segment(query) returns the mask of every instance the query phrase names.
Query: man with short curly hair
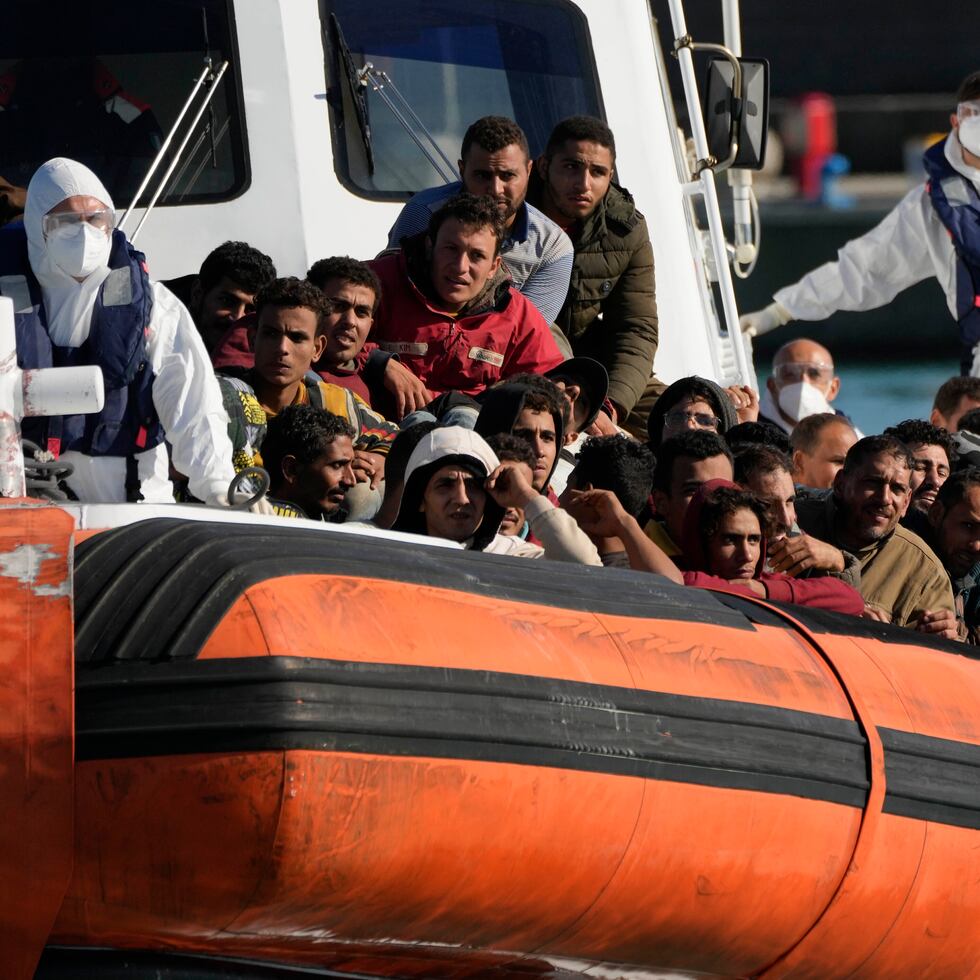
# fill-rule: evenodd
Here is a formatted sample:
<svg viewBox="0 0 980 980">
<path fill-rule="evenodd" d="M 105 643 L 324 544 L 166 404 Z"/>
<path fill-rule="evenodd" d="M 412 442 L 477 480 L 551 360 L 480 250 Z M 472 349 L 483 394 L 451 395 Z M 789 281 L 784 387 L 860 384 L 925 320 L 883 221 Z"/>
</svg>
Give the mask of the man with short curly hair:
<svg viewBox="0 0 980 980">
<path fill-rule="evenodd" d="M 651 491 L 656 460 L 649 447 L 622 434 L 611 436 L 589 437 L 579 451 L 576 465 L 569 478 L 568 485 L 569 490 L 605 489 L 614 493 L 628 514 L 638 519 L 645 513 Z"/>
<path fill-rule="evenodd" d="M 347 420 L 310 405 L 293 405 L 287 407 L 270 421 L 264 448 L 264 462 L 271 479 L 269 495 L 272 506 L 281 516 L 301 517 L 329 521 L 343 521 L 345 497 L 355 482 L 353 468 L 355 431 Z"/>
<path fill-rule="evenodd" d="M 644 533 L 640 521 L 646 515 L 656 461 L 650 447 L 622 434 L 587 438 L 579 451 L 575 467 L 560 498 L 561 505 L 569 510 L 596 545 L 604 566 L 644 569 L 670 575 L 669 560 L 652 564 L 648 560 L 654 546 Z"/>
<path fill-rule="evenodd" d="M 884 430 L 884 434 L 897 438 L 908 447 L 915 462 L 911 476 L 911 497 L 908 515 L 915 511 L 926 516 L 935 501 L 939 490 L 950 475 L 953 447 L 952 439 L 945 429 L 919 419 L 909 419 Z M 903 518 L 903 525 L 909 522 Z"/>
<path fill-rule="evenodd" d="M 354 468 L 358 481 L 370 483 L 373 488 L 383 479 L 384 458 L 398 428 L 373 411 L 352 392 L 318 379 L 311 371 L 311 365 L 321 354 L 326 343 L 321 324 L 331 305 L 322 292 L 310 283 L 291 277 L 275 280 L 258 292 L 256 299 L 257 310 L 251 345 L 254 351 L 254 367 L 239 377 L 219 377 L 226 409 L 230 419 L 230 433 L 235 449 L 235 466 L 239 470 L 263 459 L 258 454 L 263 445 L 268 420 L 291 405 L 311 404 L 348 420 L 356 433 Z"/>
<path fill-rule="evenodd" d="M 426 235 L 405 240 L 399 252 L 385 255 L 370 263 L 382 284 L 382 299 L 376 315 L 372 337 L 382 349 L 392 352 L 421 380 L 432 397 L 450 390 L 473 396 L 500 380 L 521 372 L 543 373 L 564 360 L 547 325 L 535 306 L 513 287 L 502 269 L 500 255 L 502 227 L 498 209 L 491 198 L 460 194 L 448 201 L 432 215 Z"/>
<path fill-rule="evenodd" d="M 213 354 L 225 334 L 235 321 L 254 311 L 255 294 L 276 277 L 276 270 L 270 257 L 244 242 L 227 241 L 215 249 L 207 256 L 191 289 L 188 307 L 209 354 Z"/>
<path fill-rule="evenodd" d="M 494 199 L 503 223 L 504 235 L 501 252 L 516 289 L 534 304 L 548 323 L 554 322 L 567 294 L 572 264 L 572 244 L 557 225 L 525 200 L 532 163 L 526 136 L 518 125 L 506 117 L 486 116 L 473 123 L 464 136 L 458 163 L 461 181 L 420 191 L 406 204 L 389 233 L 388 249 L 397 249 L 404 240 L 425 231 L 432 214 L 448 200 L 463 190 L 478 196 L 487 195 Z"/>
</svg>

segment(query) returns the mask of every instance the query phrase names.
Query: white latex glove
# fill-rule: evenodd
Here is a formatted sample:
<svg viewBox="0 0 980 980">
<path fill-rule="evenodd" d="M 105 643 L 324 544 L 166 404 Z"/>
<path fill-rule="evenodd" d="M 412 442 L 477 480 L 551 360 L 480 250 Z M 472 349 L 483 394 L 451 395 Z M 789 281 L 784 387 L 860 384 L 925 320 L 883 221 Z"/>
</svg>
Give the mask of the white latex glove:
<svg viewBox="0 0 980 980">
<path fill-rule="evenodd" d="M 249 506 L 248 511 L 254 514 L 264 516 L 276 516 L 275 510 L 267 498 L 264 496 Z"/>
<path fill-rule="evenodd" d="M 739 324 L 742 332 L 750 337 L 767 333 L 789 322 L 792 318 L 789 312 L 778 302 L 773 302 L 761 310 L 745 314 L 740 317 Z"/>
<path fill-rule="evenodd" d="M 263 516 L 276 516 L 276 513 L 272 505 L 264 495 L 257 501 L 251 504 L 247 509 L 248 512 Z M 230 507 L 227 494 L 223 493 L 218 493 L 209 498 L 207 502 L 207 506 L 226 508 Z"/>
</svg>

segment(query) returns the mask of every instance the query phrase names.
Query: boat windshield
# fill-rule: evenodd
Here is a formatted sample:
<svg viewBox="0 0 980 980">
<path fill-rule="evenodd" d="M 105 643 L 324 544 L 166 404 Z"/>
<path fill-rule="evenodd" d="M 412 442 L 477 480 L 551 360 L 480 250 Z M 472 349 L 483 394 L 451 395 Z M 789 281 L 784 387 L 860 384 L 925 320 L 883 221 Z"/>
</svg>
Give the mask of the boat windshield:
<svg viewBox="0 0 980 980">
<path fill-rule="evenodd" d="M 75 0 L 5 0 L 0 38 L 0 178 L 23 188 L 39 165 L 51 157 L 66 156 L 87 164 L 103 181 L 119 209 L 126 208 L 202 70 L 207 52 L 216 66 L 226 58 L 233 62 L 196 131 L 159 204 L 191 203 L 230 198 L 247 186 L 243 131 L 234 54 L 233 25 L 228 0 L 157 0 L 150 4 L 119 0 L 80 4 Z"/>
<path fill-rule="evenodd" d="M 527 133 L 532 154 L 540 153 L 555 122 L 574 114 L 604 115 L 585 16 L 569 0 L 487 0 L 474 7 L 456 0 L 428 0 L 424 4 L 393 0 L 323 0 L 322 6 L 334 139 L 335 168 L 340 178 L 359 194 L 378 199 L 405 198 L 417 190 L 453 179 L 462 137 L 471 122 L 485 115 L 504 115 L 517 121 Z M 363 70 L 372 65 L 371 78 Z"/>
</svg>

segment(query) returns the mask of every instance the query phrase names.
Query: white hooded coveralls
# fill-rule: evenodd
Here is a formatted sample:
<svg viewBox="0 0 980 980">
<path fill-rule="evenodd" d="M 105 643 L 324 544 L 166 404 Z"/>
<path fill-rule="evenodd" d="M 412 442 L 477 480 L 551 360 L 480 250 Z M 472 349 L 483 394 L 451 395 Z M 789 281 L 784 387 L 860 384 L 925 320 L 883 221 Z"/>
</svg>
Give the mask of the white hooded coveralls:
<svg viewBox="0 0 980 980">
<path fill-rule="evenodd" d="M 951 315 L 957 320 L 956 285 L 956 256 L 950 235 L 933 207 L 924 183 L 910 191 L 880 223 L 864 235 L 845 244 L 839 251 L 837 261 L 824 264 L 806 275 L 795 284 L 781 289 L 774 294 L 774 300 L 786 309 L 793 320 L 816 321 L 824 319 L 839 311 L 863 311 L 880 307 L 892 301 L 899 292 L 931 276 L 937 279 L 945 294 Z M 958 139 L 948 138 L 945 147 L 946 158 L 954 169 L 980 189 L 980 171 L 964 163 Z"/>
<path fill-rule="evenodd" d="M 188 476 L 191 494 L 208 503 L 225 503 L 228 486 L 235 474 L 231 447 L 220 390 L 202 340 L 186 308 L 164 285 L 151 281 L 153 307 L 146 333 L 148 363 L 154 374 L 152 399 L 172 452 L 175 469 Z M 95 198 L 111 210 L 114 205 L 105 187 L 87 167 L 65 158 L 52 159 L 40 167 L 29 184 L 24 218 L 31 267 L 41 286 L 49 336 L 56 346 L 80 347 L 88 337 L 98 288 L 110 272 L 107 266 L 97 270 L 80 283 L 62 271 L 47 253 L 42 227 L 43 216 L 67 198 L 80 195 Z M 60 457 L 75 468 L 65 482 L 83 502 L 125 502 L 126 462 L 125 457 L 91 456 L 71 450 Z M 167 447 L 163 444 L 136 454 L 140 490 L 146 502 L 174 502 Z M 22 302 L 26 289 L 4 280 L 0 289 Z"/>
</svg>

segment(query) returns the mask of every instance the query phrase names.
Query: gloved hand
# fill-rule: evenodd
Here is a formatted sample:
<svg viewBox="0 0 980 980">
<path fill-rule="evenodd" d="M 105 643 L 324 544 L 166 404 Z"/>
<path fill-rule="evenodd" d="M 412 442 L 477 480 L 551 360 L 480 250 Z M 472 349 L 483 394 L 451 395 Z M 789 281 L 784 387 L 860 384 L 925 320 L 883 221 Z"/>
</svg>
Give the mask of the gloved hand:
<svg viewBox="0 0 980 980">
<path fill-rule="evenodd" d="M 263 496 L 248 507 L 249 512 L 257 515 L 266 516 L 276 516 L 276 512 L 267 497 Z"/>
<path fill-rule="evenodd" d="M 251 513 L 263 516 L 276 516 L 276 513 L 272 505 L 264 495 L 249 505 L 246 509 Z M 229 508 L 230 505 L 227 493 L 220 492 L 212 495 L 207 501 L 208 506 L 223 508 Z"/>
<path fill-rule="evenodd" d="M 786 324 L 792 320 L 790 313 L 779 302 L 774 302 L 760 310 L 745 314 L 740 317 L 739 324 L 742 332 L 750 337 L 767 333 L 776 328 Z"/>
</svg>

